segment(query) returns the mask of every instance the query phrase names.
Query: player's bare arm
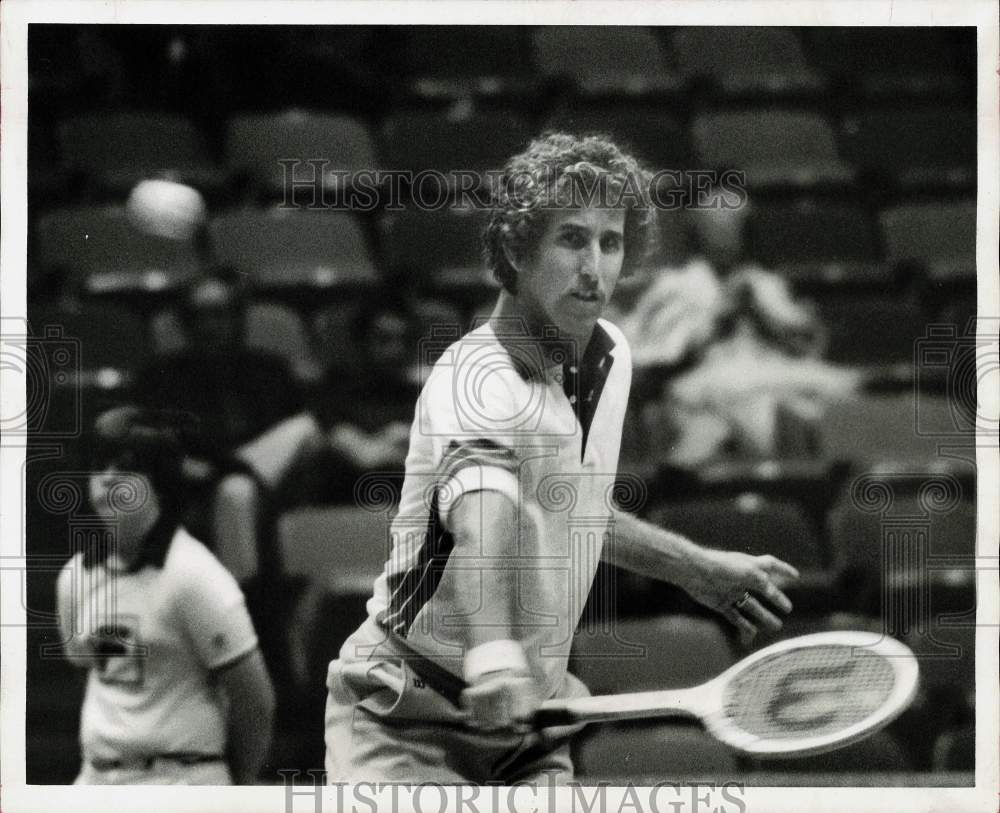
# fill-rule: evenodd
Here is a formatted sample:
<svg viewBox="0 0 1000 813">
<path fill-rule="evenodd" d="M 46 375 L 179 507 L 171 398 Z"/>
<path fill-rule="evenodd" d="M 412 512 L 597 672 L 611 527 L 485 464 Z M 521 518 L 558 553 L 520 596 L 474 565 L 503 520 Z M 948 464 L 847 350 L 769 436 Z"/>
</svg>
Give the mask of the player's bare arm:
<svg viewBox="0 0 1000 813">
<path fill-rule="evenodd" d="M 516 507 L 508 496 L 498 491 L 482 490 L 464 494 L 451 510 L 448 521 L 462 558 L 462 570 L 468 579 L 478 572 L 482 594 L 472 591 L 464 593 L 468 606 L 460 608 L 471 619 L 482 605 L 494 608 L 487 624 L 470 623 L 464 626 L 465 652 L 464 677 L 469 686 L 462 696 L 463 704 L 470 714 L 472 724 L 487 730 L 512 727 L 529 719 L 542 700 L 538 687 L 518 638 L 518 569 L 514 566 L 503 566 L 517 562 Z"/>
<path fill-rule="evenodd" d="M 795 568 L 771 555 L 753 556 L 738 552 L 713 550 L 696 544 L 684 536 L 665 530 L 625 512 L 617 511 L 614 516 L 614 544 L 604 546 L 603 559 L 619 567 L 678 585 L 700 603 L 718 612 L 738 628 L 745 641 L 751 640 L 759 630 L 776 631 L 782 628 L 781 618 L 773 611 L 789 613 L 793 605 L 782 589 L 800 576 Z"/>
<path fill-rule="evenodd" d="M 235 784 L 252 784 L 256 783 L 270 747 L 275 706 L 275 694 L 261 652 L 258 648 L 231 664 L 216 671 L 219 684 L 229 701 L 229 712 L 227 738 L 227 758 Z"/>
</svg>

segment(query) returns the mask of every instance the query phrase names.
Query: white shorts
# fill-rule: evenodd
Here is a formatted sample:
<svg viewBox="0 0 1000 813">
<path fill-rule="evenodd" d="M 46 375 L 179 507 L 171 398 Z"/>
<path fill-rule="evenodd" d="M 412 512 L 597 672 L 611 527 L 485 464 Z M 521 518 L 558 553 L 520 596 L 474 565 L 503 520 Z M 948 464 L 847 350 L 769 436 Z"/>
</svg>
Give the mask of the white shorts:
<svg viewBox="0 0 1000 813">
<path fill-rule="evenodd" d="M 529 781 L 562 786 L 574 778 L 569 746 L 570 738 L 582 726 L 563 726 L 523 735 L 479 732 L 465 726 L 462 714 L 455 706 L 416 676 L 404 661 L 381 659 L 364 662 L 333 661 L 329 669 L 325 729 L 327 782 L 435 782 L 446 784 Z M 572 675 L 567 675 L 560 696 L 580 696 L 587 691 Z"/>
</svg>

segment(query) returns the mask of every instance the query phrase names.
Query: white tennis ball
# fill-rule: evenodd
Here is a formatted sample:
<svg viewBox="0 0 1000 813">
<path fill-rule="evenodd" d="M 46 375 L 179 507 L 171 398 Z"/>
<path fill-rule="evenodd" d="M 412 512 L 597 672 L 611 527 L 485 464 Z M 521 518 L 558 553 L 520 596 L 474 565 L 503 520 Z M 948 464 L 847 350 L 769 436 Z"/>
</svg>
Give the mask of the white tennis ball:
<svg viewBox="0 0 1000 813">
<path fill-rule="evenodd" d="M 142 180 L 132 189 L 126 204 L 126 214 L 133 225 L 142 232 L 158 237 L 175 240 L 188 240 L 206 220 L 206 206 L 202 195 L 192 187 L 171 181 L 156 179 Z"/>
</svg>

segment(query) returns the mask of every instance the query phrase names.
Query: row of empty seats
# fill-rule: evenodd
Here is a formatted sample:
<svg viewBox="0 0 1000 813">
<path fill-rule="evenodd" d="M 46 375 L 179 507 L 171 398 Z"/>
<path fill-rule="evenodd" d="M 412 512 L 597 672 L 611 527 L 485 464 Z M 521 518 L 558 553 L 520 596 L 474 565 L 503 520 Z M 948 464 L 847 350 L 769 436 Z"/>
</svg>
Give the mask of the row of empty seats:
<svg viewBox="0 0 1000 813">
<path fill-rule="evenodd" d="M 56 144 L 46 144 L 46 133 L 35 131 L 41 170 L 56 165 L 87 180 L 94 189 L 120 194 L 143 177 L 167 174 L 213 192 L 235 179 L 249 179 L 252 189 L 269 196 L 282 196 L 288 182 L 282 160 L 299 162 L 289 176 L 306 183 L 332 172 L 354 173 L 363 170 L 440 171 L 497 169 L 538 131 L 555 128 L 606 132 L 628 145 L 653 169 L 686 170 L 692 168 L 745 170 L 750 187 L 848 187 L 863 173 L 875 173 L 883 185 L 888 177 L 902 189 L 970 187 L 975 181 L 976 125 L 975 109 L 953 104 L 861 108 L 834 119 L 809 108 L 775 107 L 706 110 L 695 115 L 688 126 L 669 104 L 577 103 L 564 104 L 537 122 L 514 110 L 409 111 L 392 113 L 375 134 L 363 120 L 349 116 L 292 110 L 283 113 L 234 116 L 226 123 L 221 165 L 217 163 L 204 135 L 191 121 L 177 114 L 140 111 L 93 113 L 65 120 L 58 126 Z M 322 161 L 320 168 L 306 163 L 310 160 Z"/>
<path fill-rule="evenodd" d="M 799 568 L 805 582 L 795 590 L 831 593 L 834 607 L 869 612 L 880 588 L 901 593 L 931 582 L 956 588 L 958 594 L 966 595 L 974 583 L 976 524 L 974 489 L 949 472 L 935 472 L 931 461 L 911 461 L 908 465 L 872 470 L 818 509 L 792 497 L 748 492 L 726 496 L 707 496 L 678 499 L 665 495 L 643 513 L 652 522 L 675 530 L 712 548 L 740 550 L 751 555 L 773 554 Z M 359 583 L 364 588 L 381 569 L 391 547 L 388 516 L 349 506 L 319 506 L 297 509 L 280 519 L 278 534 L 282 561 L 290 573 L 320 578 L 333 592 L 350 592 Z M 640 604 L 621 585 L 607 584 L 622 609 Z M 852 591 L 840 596 L 833 577 L 847 577 L 852 583 Z M 823 603 L 807 596 L 818 607 Z"/>
<path fill-rule="evenodd" d="M 208 227 L 211 255 L 219 262 L 245 270 L 260 288 L 317 287 L 377 282 L 380 267 L 390 273 L 405 272 L 413 278 L 436 279 L 445 286 L 482 284 L 481 233 L 486 220 L 481 209 L 447 207 L 436 210 L 407 209 L 382 215 L 376 229 L 376 247 L 371 245 L 363 223 L 349 212 L 288 209 L 235 209 L 215 215 Z M 904 204 L 879 211 L 875 217 L 861 205 L 802 200 L 785 204 L 755 204 L 748 222 L 749 251 L 765 266 L 778 269 L 790 279 L 807 284 L 844 283 L 865 286 L 890 285 L 899 267 L 925 271 L 932 280 L 975 279 L 976 211 L 974 199 Z M 121 207 L 84 207 L 52 211 L 40 217 L 37 230 L 37 259 L 41 268 L 63 268 L 72 272 L 68 280 L 98 293 L 119 289 L 160 290 L 182 283 L 199 269 L 202 258 L 194 241 L 173 241 L 144 234 L 133 226 Z M 661 250 L 659 265 L 680 261 L 680 244 L 699 211 L 660 212 Z"/>
<path fill-rule="evenodd" d="M 974 199 L 904 204 L 881 209 L 873 219 L 865 207 L 855 204 L 803 199 L 783 204 L 754 204 L 748 223 L 749 251 L 765 266 L 780 269 L 791 278 L 804 281 L 818 280 L 867 282 L 877 281 L 880 271 L 877 265 L 883 257 L 891 264 L 919 265 L 935 280 L 975 276 L 976 208 Z"/>
<path fill-rule="evenodd" d="M 583 91 L 601 90 L 622 77 L 646 78 L 650 81 L 713 79 L 725 92 L 815 90 L 827 87 L 829 78 L 867 78 L 866 90 L 874 92 L 894 79 L 896 89 L 908 86 L 901 80 L 908 76 L 911 89 L 955 87 L 960 73 L 960 49 L 967 41 L 953 30 L 808 28 L 800 30 L 774 27 L 707 27 L 643 28 L 623 26 L 548 26 L 522 32 L 509 26 L 486 30 L 464 26 L 460 37 L 447 28 L 428 28 L 410 33 L 410 53 L 422 58 L 410 61 L 413 74 L 446 77 L 477 75 L 517 75 L 527 62 L 542 77 L 577 79 Z M 498 59 L 496 53 L 517 54 L 520 49 L 527 59 Z M 467 41 L 464 35 L 472 31 L 480 35 Z"/>
<path fill-rule="evenodd" d="M 872 28 L 728 26 L 701 27 L 449 25 L 387 26 L 364 25 L 315 27 L 285 25 L 253 33 L 251 52 L 244 54 L 250 75 L 270 65 L 269 56 L 302 71 L 321 68 L 338 80 L 361 74 L 369 81 L 392 78 L 418 96 L 435 98 L 447 90 L 493 94 L 507 91 L 511 82 L 522 92 L 528 80 L 573 80 L 581 93 L 602 93 L 613 87 L 634 93 L 674 89 L 683 83 L 711 81 L 713 88 L 731 95 L 822 92 L 840 84 L 869 95 L 954 92 L 970 71 L 975 59 L 975 29 L 876 27 Z M 196 64 L 205 42 L 177 27 L 161 26 L 162 34 L 137 25 L 127 36 L 143 45 L 147 77 Z M 136 46 L 115 31 L 102 34 L 107 51 L 123 51 L 136 60 Z M 64 36 L 43 32 L 41 57 L 70 51 Z M 59 75 L 42 59 L 29 63 L 35 78 L 58 86 Z M 165 48 L 172 36 L 195 54 L 187 58 Z M 231 40 L 216 35 L 216 46 L 232 47 Z M 200 58 L 216 70 L 225 69 L 208 56 Z"/>
</svg>

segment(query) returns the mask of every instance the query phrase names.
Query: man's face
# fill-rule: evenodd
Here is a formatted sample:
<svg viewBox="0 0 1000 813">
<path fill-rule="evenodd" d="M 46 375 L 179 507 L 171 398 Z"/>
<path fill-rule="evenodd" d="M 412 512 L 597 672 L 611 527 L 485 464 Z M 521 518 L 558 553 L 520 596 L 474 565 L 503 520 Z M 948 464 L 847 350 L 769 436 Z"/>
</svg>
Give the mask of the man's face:
<svg viewBox="0 0 1000 813">
<path fill-rule="evenodd" d="M 546 230 L 532 251 L 518 263 L 517 297 L 540 322 L 557 326 L 562 337 L 575 339 L 585 346 L 596 322 L 613 292 L 621 271 L 624 254 L 625 209 L 591 207 L 561 210 L 552 214 Z"/>
</svg>

